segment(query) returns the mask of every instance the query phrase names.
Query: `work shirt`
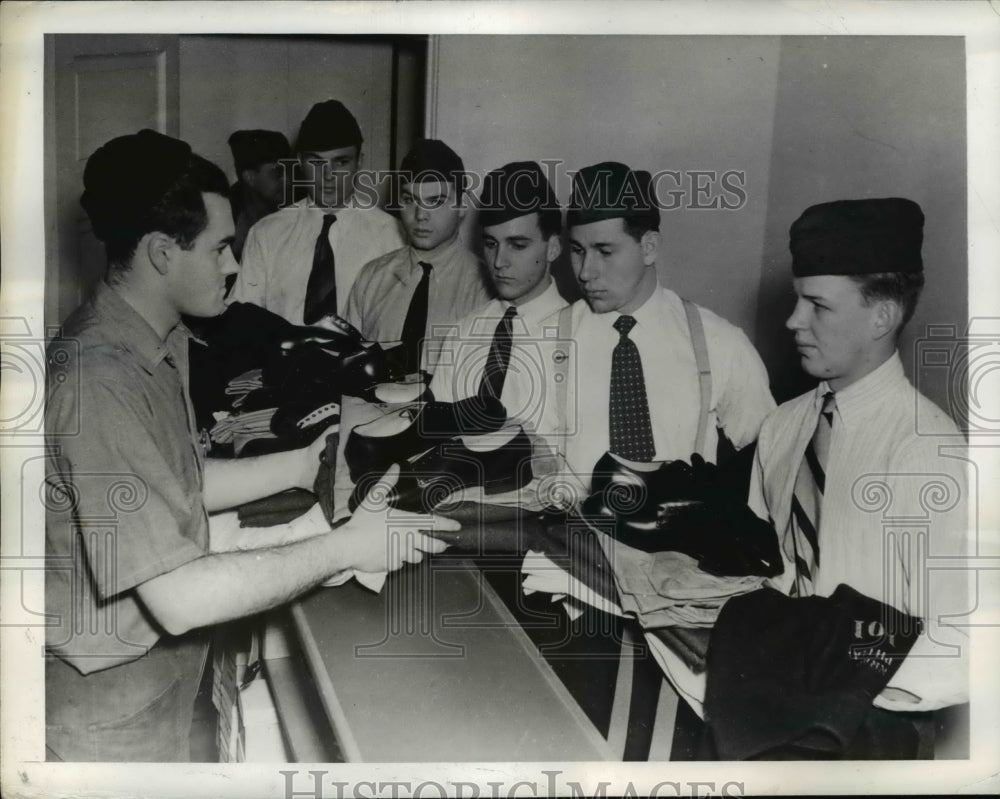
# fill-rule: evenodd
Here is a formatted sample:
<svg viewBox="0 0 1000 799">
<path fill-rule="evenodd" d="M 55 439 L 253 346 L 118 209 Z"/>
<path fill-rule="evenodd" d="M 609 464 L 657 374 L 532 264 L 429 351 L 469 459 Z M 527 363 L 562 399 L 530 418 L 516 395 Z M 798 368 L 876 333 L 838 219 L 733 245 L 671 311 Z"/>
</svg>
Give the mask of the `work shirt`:
<svg viewBox="0 0 1000 799">
<path fill-rule="evenodd" d="M 47 648 L 84 674 L 138 659 L 161 638 L 161 631 L 137 597 L 136 586 L 208 553 L 208 519 L 202 498 L 204 452 L 197 437 L 187 383 L 189 332 L 179 323 L 164 341 L 116 290 L 101 283 L 93 297 L 66 320 L 62 340 L 51 345 L 45 433 L 51 450 L 46 472 L 46 609 L 59 623 L 46 627 Z"/>
<path fill-rule="evenodd" d="M 517 313 L 512 320 L 511 352 L 500 398 L 510 417 L 517 419 L 531 430 L 546 431 L 555 427 L 552 418 L 556 411 L 554 398 L 546 396 L 544 385 L 546 370 L 545 348 L 556 331 L 555 323 L 550 321 L 546 332 L 541 323 L 567 304 L 550 278 L 548 287 L 537 297 L 516 307 Z M 445 338 L 430 387 L 435 399 L 445 402 L 454 402 L 477 394 L 497 326 L 512 304 L 506 300 L 494 299 L 457 322 Z"/>
<path fill-rule="evenodd" d="M 654 460 L 689 460 L 695 448 L 701 400 L 698 370 L 683 302 L 677 294 L 658 284 L 650 298 L 630 315 L 637 320 L 629 335 L 640 353 L 655 447 Z M 587 486 L 595 463 L 610 447 L 609 412 L 612 354 L 621 337 L 614 325 L 621 313 L 594 313 L 583 299 L 573 305 L 569 347 L 568 392 L 565 423 L 566 438 L 562 444 L 569 467 Z M 721 427 L 737 450 L 754 441 L 765 417 L 775 406 L 764 365 L 744 332 L 707 309 L 699 308 L 707 344 L 712 383 L 707 434 L 703 455 L 714 462 L 718 439 L 717 427 Z M 550 385 L 548 391 L 555 394 L 558 387 Z M 558 373 L 550 369 L 552 379 Z"/>
<path fill-rule="evenodd" d="M 334 212 L 324 210 L 307 199 L 262 218 L 250 230 L 243 249 L 240 272 L 226 302 L 250 302 L 275 313 L 296 325 L 302 325 L 306 291 L 313 264 L 317 238 L 322 231 L 324 213 L 335 213 L 336 219 L 328 233 L 334 255 L 338 313 L 343 316 L 349 294 L 360 271 L 371 260 L 399 248 L 404 243 L 397 220 L 379 208 L 362 208 L 350 206 Z"/>
<path fill-rule="evenodd" d="M 427 371 L 433 372 L 441 344 L 450 327 L 490 299 L 484 280 L 483 266 L 457 237 L 431 250 L 420 250 L 407 246 L 377 258 L 366 265 L 358 276 L 347 303 L 345 319 L 361 331 L 366 340 L 386 343 L 399 341 L 411 300 L 423 274 L 420 261 L 432 264 L 429 281 L 426 338 L 421 362 Z"/>
<path fill-rule="evenodd" d="M 960 564 L 968 549 L 966 450 L 965 442 L 948 415 L 914 389 L 905 376 L 897 353 L 875 370 L 837 393 L 818 534 L 819 563 L 813 580 L 815 594 L 829 597 L 840 583 L 925 621 L 925 630 L 888 686 L 904 689 L 920 699 L 918 704 L 877 698 L 876 704 L 887 709 L 920 711 L 968 701 L 968 637 L 962 630 L 944 625 L 947 615 L 960 616 L 969 612 L 966 571 Z M 765 421 L 760 434 L 750 492 L 750 505 L 760 517 L 772 519 L 780 537 L 787 531 L 796 477 L 807 445 L 812 437 L 828 384 L 824 381 L 814 390 L 783 404 Z M 787 592 L 795 575 L 794 563 L 785 551 L 786 572 L 773 581 L 776 588 Z"/>
</svg>

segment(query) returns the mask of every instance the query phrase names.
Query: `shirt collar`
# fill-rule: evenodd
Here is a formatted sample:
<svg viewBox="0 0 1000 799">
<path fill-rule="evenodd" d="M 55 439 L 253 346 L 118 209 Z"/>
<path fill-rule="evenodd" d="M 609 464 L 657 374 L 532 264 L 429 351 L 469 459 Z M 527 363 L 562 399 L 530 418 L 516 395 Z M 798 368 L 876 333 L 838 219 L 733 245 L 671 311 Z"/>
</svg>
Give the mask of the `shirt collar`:
<svg viewBox="0 0 1000 799">
<path fill-rule="evenodd" d="M 418 250 L 409 245 L 405 249 L 406 254 L 397 266 L 396 275 L 399 280 L 404 283 L 419 280 L 422 275 L 422 269 L 418 264 L 425 261 L 433 266 L 431 273 L 432 278 L 443 270 L 447 270 L 456 260 L 454 256 L 463 245 L 460 237 L 456 236 L 451 242 L 445 243 L 431 250 Z"/>
<path fill-rule="evenodd" d="M 837 415 L 843 423 L 849 425 L 860 420 L 868 409 L 880 404 L 901 382 L 906 380 L 897 350 L 885 362 L 868 374 L 845 388 L 835 392 L 836 410 Z M 822 408 L 824 395 L 831 391 L 828 382 L 824 380 L 816 387 L 813 399 L 817 412 Z"/>
<path fill-rule="evenodd" d="M 357 202 L 357 193 L 355 192 L 348 204 L 343 208 L 336 210 L 321 207 L 314 202 L 312 198 L 306 197 L 292 204 L 292 207 L 308 209 L 314 210 L 322 213 L 323 215 L 331 213 L 337 215 L 350 212 L 351 213 L 359 209 Z"/>
<path fill-rule="evenodd" d="M 661 316 L 661 312 L 657 307 L 657 300 L 661 292 L 658 278 L 649 298 L 638 308 L 629 314 L 625 314 L 615 311 L 600 315 L 606 318 L 609 327 L 613 327 L 614 324 L 621 316 L 626 315 L 633 317 L 636 321 L 636 326 L 648 325 L 652 323 Z"/>
<path fill-rule="evenodd" d="M 162 361 L 173 353 L 180 342 L 191 338 L 191 333 L 183 323 L 179 322 L 168 334 L 166 341 L 162 340 L 145 319 L 113 288 L 102 281 L 95 291 L 93 302 L 99 316 L 114 323 L 112 328 L 117 336 L 121 347 L 137 356 L 141 365 L 151 373 Z"/>
<path fill-rule="evenodd" d="M 549 277 L 549 284 L 540 295 L 517 307 L 517 316 L 527 324 L 539 322 L 546 318 L 566 304 L 551 277 Z M 503 299 L 499 300 L 501 313 L 505 313 L 512 303 Z"/>
</svg>

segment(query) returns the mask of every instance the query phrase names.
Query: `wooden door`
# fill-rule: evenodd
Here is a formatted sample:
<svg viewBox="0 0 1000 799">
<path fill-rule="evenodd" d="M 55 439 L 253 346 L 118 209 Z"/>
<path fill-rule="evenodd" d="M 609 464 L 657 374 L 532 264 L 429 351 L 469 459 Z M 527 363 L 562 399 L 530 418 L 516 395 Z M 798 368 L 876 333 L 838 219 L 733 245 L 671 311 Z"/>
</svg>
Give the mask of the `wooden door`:
<svg viewBox="0 0 1000 799">
<path fill-rule="evenodd" d="M 45 315 L 47 327 L 61 322 L 90 292 L 106 271 L 104 247 L 96 238 L 79 202 L 84 167 L 89 156 L 108 139 L 148 128 L 176 137 L 178 130 L 178 37 L 174 35 L 50 35 L 46 42 L 46 210 L 49 222 L 46 228 L 46 280 Z"/>
</svg>

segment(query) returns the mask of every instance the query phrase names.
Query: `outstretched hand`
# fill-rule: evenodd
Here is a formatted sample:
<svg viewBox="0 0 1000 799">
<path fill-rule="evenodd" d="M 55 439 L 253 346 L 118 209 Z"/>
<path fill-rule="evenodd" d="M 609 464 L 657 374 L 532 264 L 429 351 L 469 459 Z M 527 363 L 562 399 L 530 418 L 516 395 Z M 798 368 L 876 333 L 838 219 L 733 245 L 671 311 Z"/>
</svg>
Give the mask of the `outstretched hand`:
<svg viewBox="0 0 1000 799">
<path fill-rule="evenodd" d="M 371 489 L 363 502 L 354 513 L 350 520 L 336 532 L 345 537 L 344 542 L 348 549 L 347 558 L 352 568 L 366 572 L 394 571 L 406 563 L 419 563 L 426 553 L 441 553 L 449 545 L 428 533 L 458 531 L 461 526 L 457 521 L 431 514 L 411 513 L 388 507 L 387 496 L 399 477 L 399 465 L 393 465 Z"/>
</svg>

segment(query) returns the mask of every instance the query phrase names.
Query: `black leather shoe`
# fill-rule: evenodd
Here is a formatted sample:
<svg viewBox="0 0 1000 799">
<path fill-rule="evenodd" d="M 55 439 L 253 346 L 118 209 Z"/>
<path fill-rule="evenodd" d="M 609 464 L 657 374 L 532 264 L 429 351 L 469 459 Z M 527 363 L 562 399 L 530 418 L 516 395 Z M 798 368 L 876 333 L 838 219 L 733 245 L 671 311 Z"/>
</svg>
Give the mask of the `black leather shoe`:
<svg viewBox="0 0 1000 799">
<path fill-rule="evenodd" d="M 356 483 L 367 473 L 381 474 L 393 463 L 401 463 L 445 440 L 460 435 L 478 435 L 496 431 L 506 422 L 507 414 L 504 405 L 494 398 L 482 398 L 475 396 L 453 403 L 429 402 L 422 405 L 413 405 L 355 428 L 351 432 L 345 447 L 345 459 L 349 467 L 352 481 Z M 386 435 L 385 430 L 397 431 L 402 418 L 409 423 L 404 429 Z"/>
<path fill-rule="evenodd" d="M 592 476 L 590 506 L 596 512 L 613 515 L 623 515 L 653 521 L 659 513 L 658 506 L 667 502 L 689 503 L 693 500 L 703 500 L 705 493 L 695 470 L 685 462 L 679 460 L 663 462 L 643 463 L 631 462 L 606 452 L 595 466 Z"/>
<path fill-rule="evenodd" d="M 413 512 L 430 512 L 456 491 L 481 486 L 487 496 L 520 489 L 533 479 L 531 463 L 532 446 L 530 440 L 521 428 L 506 444 L 489 451 L 477 451 L 470 449 L 458 438 L 451 439 L 429 450 L 411 462 L 403 464 L 396 485 L 390 489 L 385 499 L 390 506 Z M 352 512 L 378 481 L 380 474 L 368 473 L 356 486 L 349 503 Z"/>
<path fill-rule="evenodd" d="M 605 454 L 595 468 L 592 487 L 596 490 L 582 504 L 581 513 L 624 544 L 648 553 L 678 550 L 695 558 L 703 571 L 718 576 L 774 576 L 784 571 L 776 532 L 771 524 L 760 519 L 723 485 L 714 466 L 693 455 L 692 465 L 679 461 L 661 463 L 654 469 L 647 469 L 645 464 L 631 464 Z"/>
</svg>

